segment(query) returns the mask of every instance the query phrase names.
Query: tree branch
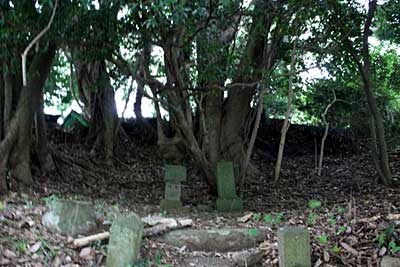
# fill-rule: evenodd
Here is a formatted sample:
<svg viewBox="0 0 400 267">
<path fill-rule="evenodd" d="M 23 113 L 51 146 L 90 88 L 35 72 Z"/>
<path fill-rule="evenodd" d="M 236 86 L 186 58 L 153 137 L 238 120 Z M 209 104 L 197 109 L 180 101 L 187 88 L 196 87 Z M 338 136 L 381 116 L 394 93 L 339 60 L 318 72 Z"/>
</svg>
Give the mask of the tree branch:
<svg viewBox="0 0 400 267">
<path fill-rule="evenodd" d="M 31 41 L 24 51 L 22 55 L 22 72 L 23 86 L 26 86 L 27 84 L 26 71 L 26 58 L 29 51 L 40 39 L 50 28 L 53 21 L 58 4 L 58 0 L 56 0 L 49 22 L 47 26 Z"/>
</svg>

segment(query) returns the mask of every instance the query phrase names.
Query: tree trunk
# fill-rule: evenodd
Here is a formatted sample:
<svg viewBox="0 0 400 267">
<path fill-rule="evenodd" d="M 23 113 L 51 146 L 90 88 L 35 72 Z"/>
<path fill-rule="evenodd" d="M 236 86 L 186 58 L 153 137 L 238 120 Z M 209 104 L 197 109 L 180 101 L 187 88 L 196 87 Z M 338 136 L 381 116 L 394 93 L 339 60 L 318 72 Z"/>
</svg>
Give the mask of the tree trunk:
<svg viewBox="0 0 400 267">
<path fill-rule="evenodd" d="M 139 80 L 137 80 L 137 88 L 135 101 L 134 106 L 134 110 L 135 116 L 138 121 L 143 121 L 142 108 L 141 109 L 143 95 L 144 85 L 143 81 Z"/>
<path fill-rule="evenodd" d="M 361 53 L 362 59 L 361 61 L 354 48 L 355 46 L 345 33 L 346 29 L 344 29 L 339 20 L 337 21 L 342 30 L 342 34 L 344 35 L 344 41 L 353 59 L 357 66 L 363 82 L 363 89 L 365 93 L 368 105 L 368 109 L 370 114 L 373 119 L 373 123 L 370 125 L 372 138 L 374 143 L 375 136 L 376 134 L 376 139 L 377 145 L 372 144 L 378 151 L 377 159 L 378 157 L 377 171 L 382 181 L 386 185 L 392 185 L 392 174 L 390 169 L 388 153 L 382 114 L 381 113 L 376 102 L 376 97 L 372 89 L 370 60 L 369 47 L 369 36 L 371 32 L 370 28 L 372 24 L 372 21 L 376 11 L 377 5 L 377 0 L 370 0 L 369 4 L 367 16 L 364 24 L 362 38 L 362 48 Z"/>
<path fill-rule="evenodd" d="M 198 165 L 212 189 L 216 189 L 215 170 L 216 163 L 220 160 L 231 160 L 242 168 L 249 143 L 249 133 L 248 129 L 252 123 L 248 121 L 252 101 L 256 86 L 260 81 L 263 71 L 270 71 L 276 58 L 275 49 L 282 33 L 278 27 L 271 28 L 277 16 L 275 10 L 265 10 L 269 7 L 262 1 L 257 1 L 255 10 L 258 14 L 254 16 L 248 39 L 231 85 L 228 88 L 228 97 L 224 99 L 224 86 L 229 76 L 230 70 L 226 67 L 234 65 L 229 63 L 226 55 L 233 44 L 233 40 L 238 29 L 240 17 L 239 13 L 229 16 L 229 21 L 215 19 L 196 36 L 198 80 L 192 81 L 190 75 L 191 56 L 184 48 L 187 30 L 184 25 L 177 27 L 162 40 L 164 52 L 164 67 L 167 80 L 165 85 L 153 78 L 147 78 L 145 82 L 159 84 L 158 94 L 162 97 L 160 102 L 169 113 L 175 129 L 182 138 L 185 146 L 191 157 Z M 201 134 L 196 133 L 192 121 L 193 116 L 191 102 L 194 97 L 198 106 Z M 199 5 L 217 5 L 219 1 L 199 1 Z M 188 88 L 198 87 L 200 94 L 194 94 Z M 271 45 L 267 45 L 267 39 L 271 41 Z M 209 14 L 211 18 L 217 14 Z M 249 169 L 254 170 L 249 163 Z M 273 29 L 276 33 L 270 34 Z M 208 9 L 210 13 L 214 10 Z M 263 56 L 268 53 L 268 57 Z"/>
<path fill-rule="evenodd" d="M 22 88 L 19 98 L 17 108 L 9 124 L 5 137 L 0 144 L 0 155 L 2 155 L 2 159 L 0 159 L 0 180 L 5 179 L 7 169 L 11 171 L 12 176 L 16 178 L 20 182 L 26 185 L 32 185 L 33 182 L 30 165 L 30 157 L 31 131 L 35 112 L 38 108 L 42 94 L 42 89 L 50 70 L 55 53 L 55 47 L 50 47 L 47 51 L 36 53 L 29 68 L 28 79 L 27 85 Z"/>
<path fill-rule="evenodd" d="M 3 138 L 4 134 L 3 122 L 4 116 L 3 118 L 4 109 L 4 105 L 5 101 L 4 96 L 4 85 L 3 72 L 1 68 L 0 70 L 0 143 Z"/>
<path fill-rule="evenodd" d="M 222 120 L 221 141 L 221 152 L 224 158 L 230 159 L 241 167 L 245 153 L 245 147 L 244 138 L 246 138 L 244 131 L 247 119 L 250 113 L 250 103 L 252 99 L 254 89 L 236 87 L 231 90 L 225 104 L 224 113 L 225 115 Z"/>
<path fill-rule="evenodd" d="M 53 171 L 54 171 L 55 167 L 53 159 L 48 149 L 47 136 L 47 128 L 43 108 L 43 99 L 39 95 L 40 101 L 39 107 L 35 115 L 35 119 L 36 141 L 36 151 L 42 175 L 47 175 Z"/>
<path fill-rule="evenodd" d="M 205 121 L 205 125 L 207 133 L 207 137 L 206 148 L 207 157 L 214 171 L 216 171 L 216 166 L 219 159 L 220 161 L 220 144 L 221 130 L 222 108 L 222 92 L 215 90 L 209 92 L 205 97 L 205 105 L 204 109 Z"/>
<path fill-rule="evenodd" d="M 117 114 L 114 93 L 106 67 L 105 60 L 99 60 L 88 63 L 75 62 L 79 89 L 82 102 L 89 106 L 90 118 L 89 139 L 94 140 L 94 144 L 91 153 L 95 154 L 98 147 L 104 147 L 104 153 L 108 164 L 112 165 L 113 161 L 114 153 L 115 138 L 117 134 L 115 131 L 118 119 Z"/>
<path fill-rule="evenodd" d="M 16 85 L 13 86 L 13 78 L 11 74 L 9 73 L 4 73 L 4 101 L 3 122 L 3 126 L 4 134 L 5 136 L 10 122 L 13 105 L 13 91 L 16 91 L 15 88 Z"/>
<path fill-rule="evenodd" d="M 375 96 L 372 89 L 372 84 L 370 79 L 371 73 L 370 61 L 369 48 L 369 44 L 368 40 L 369 36 L 370 28 L 374 14 L 376 10 L 377 0 L 369 1 L 369 7 L 367 19 L 364 26 L 363 39 L 363 47 L 362 52 L 364 64 L 364 68 L 360 68 L 363 75 L 364 89 L 366 96 L 370 112 L 373 118 L 374 126 L 376 130 L 376 135 L 377 139 L 379 160 L 381 170 L 378 170 L 378 174 L 379 172 L 383 173 L 382 182 L 386 185 L 390 185 L 392 182 L 392 176 L 389 163 L 389 158 L 387 149 L 387 145 L 385 137 L 385 132 L 382 115 L 377 105 L 376 101 Z"/>
</svg>

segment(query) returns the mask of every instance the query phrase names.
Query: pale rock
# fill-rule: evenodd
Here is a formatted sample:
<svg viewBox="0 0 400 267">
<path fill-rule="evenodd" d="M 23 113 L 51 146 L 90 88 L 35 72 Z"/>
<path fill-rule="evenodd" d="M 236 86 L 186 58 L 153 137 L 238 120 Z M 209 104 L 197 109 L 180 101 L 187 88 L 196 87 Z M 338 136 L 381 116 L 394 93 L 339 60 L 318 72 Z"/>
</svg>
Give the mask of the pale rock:
<svg viewBox="0 0 400 267">
<path fill-rule="evenodd" d="M 9 259 L 13 259 L 17 257 L 17 256 L 13 251 L 6 249 L 3 253 L 4 256 Z"/>
<path fill-rule="evenodd" d="M 79 255 L 80 257 L 81 258 L 85 260 L 88 260 L 92 258 L 92 249 L 90 247 L 86 247 L 81 250 Z"/>
</svg>

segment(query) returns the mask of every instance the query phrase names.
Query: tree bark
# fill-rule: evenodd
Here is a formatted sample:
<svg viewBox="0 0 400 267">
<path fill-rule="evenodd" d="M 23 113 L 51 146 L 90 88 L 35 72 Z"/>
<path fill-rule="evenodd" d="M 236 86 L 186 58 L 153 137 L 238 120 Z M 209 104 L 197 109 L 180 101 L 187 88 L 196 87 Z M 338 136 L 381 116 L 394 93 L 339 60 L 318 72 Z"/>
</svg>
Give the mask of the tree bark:
<svg viewBox="0 0 400 267">
<path fill-rule="evenodd" d="M 11 170 L 11 174 L 20 182 L 26 185 L 32 185 L 33 182 L 30 165 L 30 157 L 31 131 L 35 112 L 38 108 L 42 94 L 42 89 L 49 73 L 55 53 L 56 48 L 51 46 L 45 51 L 36 53 L 31 64 L 30 63 L 27 85 L 23 87 L 20 94 L 16 111 L 10 122 L 8 129 L 4 138 L 0 144 L 0 155 L 2 155 L 2 159 L 0 159 L 0 180 L 5 178 L 7 169 Z"/>
<path fill-rule="evenodd" d="M 94 140 L 94 144 L 92 149 L 91 154 L 95 154 L 98 147 L 103 143 L 105 157 L 108 164 L 112 165 L 113 162 L 115 141 L 117 133 L 115 133 L 118 118 L 116 108 L 114 91 L 111 85 L 110 79 L 106 67 L 105 60 L 99 60 L 86 63 L 76 61 L 75 64 L 77 75 L 80 94 L 83 103 L 87 105 L 90 112 L 90 118 L 89 139 Z"/>
<path fill-rule="evenodd" d="M 142 104 L 142 100 L 143 96 L 144 85 L 143 81 L 138 80 L 137 83 L 138 88 L 137 88 L 135 100 L 134 107 L 134 111 L 136 119 L 140 121 L 143 121 L 142 108 L 141 109 Z"/>
<path fill-rule="evenodd" d="M 36 143 L 36 151 L 42 175 L 47 175 L 53 171 L 54 171 L 55 167 L 53 159 L 49 152 L 47 138 L 47 128 L 45 120 L 44 112 L 43 107 L 43 100 L 41 96 L 39 96 L 40 102 L 38 109 L 35 115 L 35 121 Z"/>
<path fill-rule="evenodd" d="M 0 143 L 3 138 L 4 134 L 3 122 L 4 116 L 3 118 L 4 109 L 4 105 L 5 101 L 4 96 L 4 85 L 3 72 L 1 68 L 0 69 Z"/>
<path fill-rule="evenodd" d="M 11 117 L 13 102 L 13 91 L 15 91 L 15 83 L 13 89 L 13 78 L 11 74 L 9 73 L 4 73 L 4 104 L 3 121 L 3 125 L 4 135 L 6 135 L 10 121 Z"/>
</svg>

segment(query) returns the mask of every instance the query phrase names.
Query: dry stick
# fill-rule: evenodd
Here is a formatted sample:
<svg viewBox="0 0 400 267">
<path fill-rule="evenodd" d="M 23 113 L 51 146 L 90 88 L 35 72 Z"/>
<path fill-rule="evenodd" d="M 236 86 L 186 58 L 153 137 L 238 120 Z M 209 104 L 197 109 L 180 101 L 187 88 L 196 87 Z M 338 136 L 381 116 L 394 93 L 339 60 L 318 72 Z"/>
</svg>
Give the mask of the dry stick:
<svg viewBox="0 0 400 267">
<path fill-rule="evenodd" d="M 324 153 L 324 149 L 325 143 L 328 133 L 329 128 L 329 124 L 326 120 L 326 117 L 327 113 L 331 107 L 335 102 L 340 102 L 338 101 L 344 102 L 349 104 L 349 102 L 339 99 L 337 99 L 336 95 L 334 90 L 332 90 L 334 97 L 333 101 L 328 104 L 323 114 L 322 115 L 322 119 L 325 126 L 325 129 L 323 137 L 321 141 L 320 154 L 319 158 L 318 171 L 318 176 L 321 176 L 322 170 L 322 166 Z"/>
<path fill-rule="evenodd" d="M 26 86 L 27 84 L 26 71 L 26 58 L 29 51 L 40 39 L 50 28 L 54 18 L 58 3 L 58 0 L 56 0 L 56 2 L 53 9 L 51 17 L 47 26 L 32 40 L 26 48 L 21 56 L 22 56 L 22 72 L 23 86 Z"/>
<path fill-rule="evenodd" d="M 243 165 L 240 176 L 240 188 L 242 188 L 244 184 L 246 172 L 247 172 L 247 168 L 249 164 L 251 153 L 253 149 L 255 141 L 257 136 L 258 130 L 260 124 L 261 116 L 263 108 L 263 98 L 266 91 L 266 86 L 262 85 L 262 87 L 259 94 L 258 105 L 257 113 L 255 122 L 253 130 L 250 138 L 249 143 L 244 160 L 243 161 Z"/>
<path fill-rule="evenodd" d="M 317 161 L 318 163 L 318 151 L 316 137 L 314 137 L 314 168 L 316 172 L 318 168 Z"/>
<path fill-rule="evenodd" d="M 165 223 L 161 223 L 151 227 L 145 228 L 143 231 L 143 237 L 150 237 L 158 235 L 163 234 L 169 231 L 174 230 L 185 228 L 191 226 L 193 222 L 191 219 L 172 219 L 172 221 Z M 83 247 L 96 241 L 106 240 L 110 238 L 110 232 L 106 232 L 100 233 L 93 235 L 85 237 L 72 240 L 71 245 L 75 248 Z"/>
<path fill-rule="evenodd" d="M 278 153 L 277 159 L 275 167 L 274 177 L 274 181 L 275 183 L 279 180 L 281 169 L 281 165 L 282 161 L 285 142 L 286 136 L 286 134 L 290 126 L 289 118 L 291 114 L 292 109 L 293 91 L 293 81 L 294 67 L 296 59 L 296 42 L 293 46 L 293 47 L 291 55 L 291 59 L 289 75 L 288 98 L 287 109 L 285 114 L 285 118 L 281 131 L 281 135 Z"/>
<path fill-rule="evenodd" d="M 336 95 L 334 90 L 332 90 L 334 97 L 333 101 L 329 103 L 326 107 L 324 112 L 322 115 L 322 119 L 325 126 L 325 129 L 323 137 L 321 141 L 320 154 L 319 158 L 318 171 L 318 176 L 321 176 L 323 159 L 324 153 L 324 149 L 325 143 L 328 133 L 329 128 L 329 124 L 326 120 L 326 117 L 327 113 L 332 105 L 337 101 Z"/>
</svg>

